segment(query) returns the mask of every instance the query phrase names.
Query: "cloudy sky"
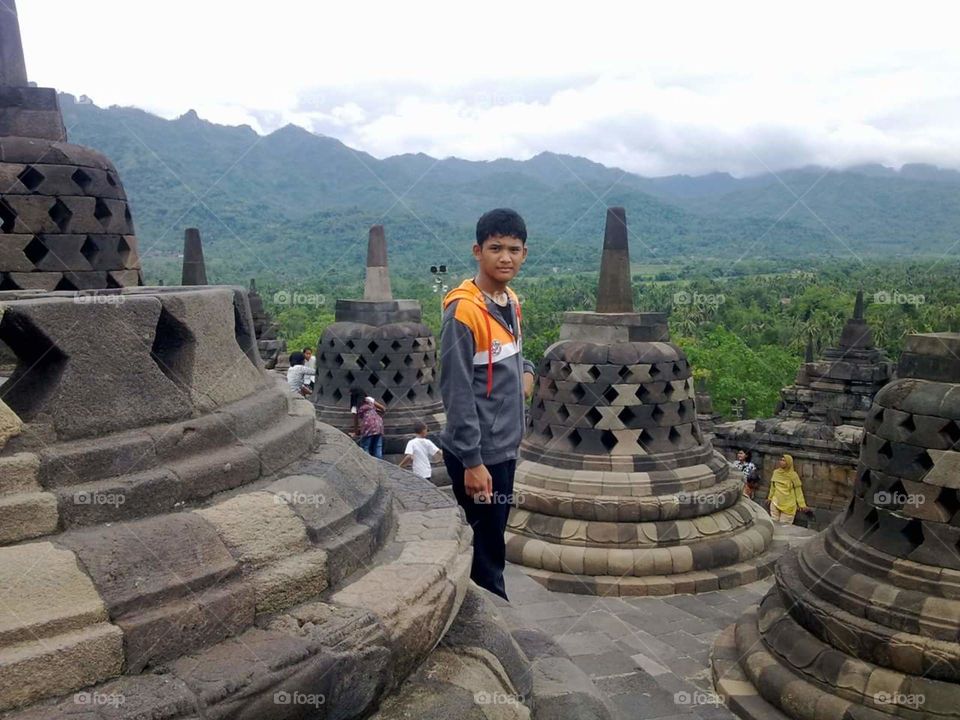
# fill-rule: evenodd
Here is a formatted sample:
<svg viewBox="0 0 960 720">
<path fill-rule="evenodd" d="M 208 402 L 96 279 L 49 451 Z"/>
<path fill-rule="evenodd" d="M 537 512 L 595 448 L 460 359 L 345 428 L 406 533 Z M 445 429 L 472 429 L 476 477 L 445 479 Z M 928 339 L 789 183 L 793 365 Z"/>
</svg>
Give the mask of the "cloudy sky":
<svg viewBox="0 0 960 720">
<path fill-rule="evenodd" d="M 76 94 L 87 93 L 98 105 L 133 105 L 170 118 L 194 108 L 203 118 L 223 124 L 248 124 L 263 133 L 292 122 L 380 157 L 411 151 L 473 159 L 526 158 L 545 150 L 574 154 L 646 175 L 724 171 L 742 175 L 814 163 L 836 167 L 872 161 L 894 166 L 919 161 L 960 169 L 960 44 L 956 40 L 958 9 L 949 3 L 807 2 L 588 2 L 574 5 L 552 2 L 339 2 L 207 0 L 17 0 L 30 80 Z"/>
</svg>

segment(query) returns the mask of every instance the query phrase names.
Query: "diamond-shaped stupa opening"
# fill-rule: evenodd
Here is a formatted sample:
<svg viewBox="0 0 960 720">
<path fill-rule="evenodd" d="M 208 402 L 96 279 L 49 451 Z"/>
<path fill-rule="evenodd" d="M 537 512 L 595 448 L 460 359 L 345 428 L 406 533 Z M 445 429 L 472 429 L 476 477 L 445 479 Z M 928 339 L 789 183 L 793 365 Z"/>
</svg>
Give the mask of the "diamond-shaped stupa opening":
<svg viewBox="0 0 960 720">
<path fill-rule="evenodd" d="M 92 179 L 90 175 L 81 168 L 77 168 L 71 176 L 71 180 L 83 191 L 86 191 L 92 183 Z"/>
<path fill-rule="evenodd" d="M 601 412 L 595 407 L 591 407 L 585 416 L 588 421 L 592 427 L 596 427 L 599 422 L 603 420 L 603 416 Z"/>
<path fill-rule="evenodd" d="M 918 548 L 923 544 L 925 539 L 921 520 L 913 519 L 907 523 L 901 531 L 902 536 L 907 540 L 914 549 Z"/>
<path fill-rule="evenodd" d="M 615 448 L 618 443 L 618 440 L 615 434 L 609 430 L 604 430 L 601 434 L 600 438 L 601 444 L 605 447 L 608 452 L 610 452 Z"/>
<path fill-rule="evenodd" d="M 951 447 L 956 446 L 960 441 L 960 424 L 956 421 L 949 422 L 938 432 L 947 440 Z"/>
<path fill-rule="evenodd" d="M 594 381 L 598 379 L 602 373 L 595 365 L 591 365 L 587 372 Z"/>
<path fill-rule="evenodd" d="M 49 216 L 57 226 L 60 231 L 64 233 L 68 231 L 69 224 L 73 214 L 67 205 L 58 197 L 53 205 L 48 211 Z"/>
<path fill-rule="evenodd" d="M 952 520 L 960 510 L 960 498 L 956 489 L 950 488 L 941 488 L 936 498 L 935 503 L 941 508 L 948 519 Z"/>
<path fill-rule="evenodd" d="M 45 178 L 45 176 L 34 167 L 28 164 L 17 176 L 20 182 L 29 190 L 33 193 L 38 188 Z"/>
<path fill-rule="evenodd" d="M 81 253 L 88 262 L 93 266 L 100 251 L 99 248 L 93 240 L 87 235 L 80 249 Z"/>
<path fill-rule="evenodd" d="M 572 390 L 572 394 L 577 402 L 578 403 L 582 401 L 586 394 L 586 391 L 583 386 L 579 383 L 577 383 Z"/>
<path fill-rule="evenodd" d="M 4 200 L 0 199 L 0 231 L 7 233 L 13 233 L 16 222 L 17 214 L 9 204 Z"/>
<path fill-rule="evenodd" d="M 610 386 L 604 391 L 603 396 L 607 403 L 612 405 L 616 400 L 619 396 L 619 392 L 612 386 Z"/>
<path fill-rule="evenodd" d="M 637 418 L 636 414 L 628 405 L 619 412 L 618 417 L 621 422 L 626 426 L 629 427 L 632 422 Z"/>
<path fill-rule="evenodd" d="M 39 263 L 49 252 L 45 244 L 36 236 L 34 236 L 23 249 L 24 255 L 35 265 Z"/>
<path fill-rule="evenodd" d="M 578 447 L 582 441 L 582 437 L 578 431 L 574 428 L 567 437 L 573 448 Z"/>
</svg>

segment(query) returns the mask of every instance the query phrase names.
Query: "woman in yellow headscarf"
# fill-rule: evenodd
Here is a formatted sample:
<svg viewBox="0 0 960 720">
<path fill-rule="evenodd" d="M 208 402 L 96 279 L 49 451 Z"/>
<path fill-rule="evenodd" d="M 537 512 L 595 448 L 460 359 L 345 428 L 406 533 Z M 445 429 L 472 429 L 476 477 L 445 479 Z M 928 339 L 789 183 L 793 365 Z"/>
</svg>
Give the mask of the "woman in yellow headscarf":
<svg viewBox="0 0 960 720">
<path fill-rule="evenodd" d="M 793 524 L 797 511 L 808 509 L 803 494 L 801 479 L 793 467 L 793 459 L 791 455 L 785 453 L 780 459 L 776 468 L 771 478 L 768 499 L 770 503 L 770 512 L 773 520 L 782 524 Z"/>
</svg>

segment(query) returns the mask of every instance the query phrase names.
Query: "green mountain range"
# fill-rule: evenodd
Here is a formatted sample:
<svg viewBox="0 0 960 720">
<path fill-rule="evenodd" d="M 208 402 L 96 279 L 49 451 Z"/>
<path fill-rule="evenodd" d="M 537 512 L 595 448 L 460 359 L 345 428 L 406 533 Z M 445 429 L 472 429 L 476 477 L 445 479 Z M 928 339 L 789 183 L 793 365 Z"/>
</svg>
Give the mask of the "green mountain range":
<svg viewBox="0 0 960 720">
<path fill-rule="evenodd" d="M 70 95 L 60 95 L 70 141 L 103 151 L 117 166 L 132 204 L 147 280 L 175 273 L 184 227 L 200 227 L 213 277 L 220 282 L 238 282 L 247 277 L 357 279 L 361 276 L 368 226 L 379 221 L 387 227 L 391 264 L 400 273 L 421 274 L 433 263 L 466 268 L 476 218 L 487 208 L 509 206 L 524 214 L 530 235 L 527 274 L 594 271 L 598 263 L 606 205 L 625 205 L 630 229 L 633 263 L 649 265 L 718 260 L 734 265 L 743 260 L 771 259 L 795 262 L 808 258 L 882 259 L 955 254 L 960 246 L 960 172 L 911 164 L 898 171 L 871 165 L 839 171 L 812 167 L 741 179 L 724 174 L 646 178 L 577 157 L 544 152 L 526 161 L 504 159 L 482 162 L 408 154 L 381 159 L 290 124 L 263 137 L 247 126 L 231 127 L 205 122 L 192 111 L 173 121 L 137 109 L 76 103 Z"/>
</svg>

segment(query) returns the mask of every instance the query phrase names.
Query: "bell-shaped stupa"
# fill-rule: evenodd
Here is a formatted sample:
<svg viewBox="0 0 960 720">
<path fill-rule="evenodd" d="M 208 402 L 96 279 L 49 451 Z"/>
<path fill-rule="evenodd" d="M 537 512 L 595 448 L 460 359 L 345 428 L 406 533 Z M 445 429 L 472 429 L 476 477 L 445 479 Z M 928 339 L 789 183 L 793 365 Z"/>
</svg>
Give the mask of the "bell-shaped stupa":
<svg viewBox="0 0 960 720">
<path fill-rule="evenodd" d="M 94 150 L 68 143 L 55 89 L 29 86 L 14 0 L 5 0 L 0 12 L 0 290 L 84 290 L 141 285 L 140 264 L 132 217 L 117 171 L 108 159 Z"/>
<path fill-rule="evenodd" d="M 800 550 L 786 555 L 776 565 L 775 584 L 764 599 L 719 636 L 711 660 L 717 690 L 740 717 L 816 720 L 823 718 L 960 718 L 960 504 L 960 333 L 939 333 L 908 336 L 897 370 L 898 378 L 879 391 L 865 419 L 856 486 L 846 512 Z"/>
<path fill-rule="evenodd" d="M 413 436 L 417 421 L 425 422 L 430 433 L 438 432 L 446 421 L 437 384 L 437 343 L 431 331 L 422 321 L 420 303 L 415 300 L 394 300 L 392 296 L 387 261 L 386 239 L 383 227 L 375 224 L 369 231 L 366 283 L 362 300 L 337 299 L 334 322 L 325 329 L 317 347 L 317 376 L 315 398 L 318 418 L 346 432 L 352 431 L 354 418 L 350 406 L 351 391 L 361 392 L 384 403 L 387 408 L 384 418 L 384 454 L 391 455 L 402 454 L 406 441 Z"/>
<path fill-rule="evenodd" d="M 623 208 L 609 208 L 607 218 L 596 312 L 566 312 L 559 341 L 547 349 L 539 369 L 538 386 L 530 419 L 532 427 L 522 443 L 514 490 L 518 505 L 508 523 L 507 559 L 525 566 L 530 575 L 551 589 L 588 594 L 653 595 L 714 590 L 753 581 L 769 573 L 784 543 L 774 540 L 774 525 L 759 506 L 741 496 L 742 479 L 705 439 L 698 424 L 693 375 L 683 350 L 669 341 L 666 315 L 633 311 L 626 218 Z"/>
</svg>

